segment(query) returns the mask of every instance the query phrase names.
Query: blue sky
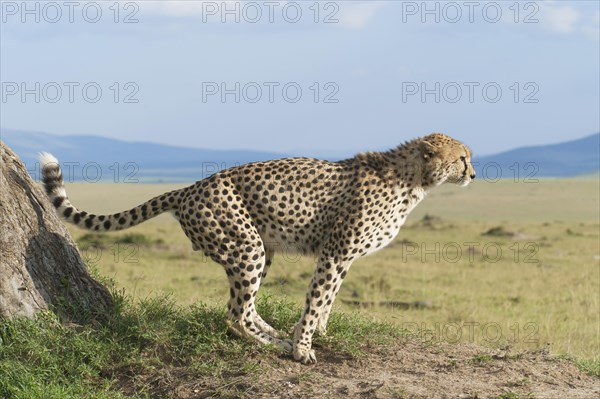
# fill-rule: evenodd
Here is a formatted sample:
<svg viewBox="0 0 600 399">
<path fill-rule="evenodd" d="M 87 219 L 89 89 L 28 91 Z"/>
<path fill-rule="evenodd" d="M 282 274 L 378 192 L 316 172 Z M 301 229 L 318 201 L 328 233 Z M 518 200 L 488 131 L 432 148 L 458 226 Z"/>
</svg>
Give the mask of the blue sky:
<svg viewBox="0 0 600 399">
<path fill-rule="evenodd" d="M 60 1 L 49 7 L 43 2 L 29 2 L 25 11 L 21 2 L 1 2 L 1 72 L 2 90 L 0 127 L 63 134 L 89 134 L 135 141 L 145 141 L 218 149 L 256 149 L 312 155 L 340 155 L 395 146 L 404 140 L 440 130 L 466 142 L 480 156 L 526 145 L 553 143 L 581 137 L 600 130 L 599 2 L 595 1 L 486 2 L 336 1 L 271 2 L 151 1 L 123 2 L 76 2 L 71 10 Z"/>
</svg>

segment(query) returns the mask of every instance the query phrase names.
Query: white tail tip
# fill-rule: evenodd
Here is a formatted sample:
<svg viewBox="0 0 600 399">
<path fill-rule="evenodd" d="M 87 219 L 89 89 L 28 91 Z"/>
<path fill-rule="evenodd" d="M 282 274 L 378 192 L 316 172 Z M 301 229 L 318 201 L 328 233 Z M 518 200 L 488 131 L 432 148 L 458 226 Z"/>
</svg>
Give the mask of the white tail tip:
<svg viewBox="0 0 600 399">
<path fill-rule="evenodd" d="M 43 168 L 47 165 L 51 164 L 55 164 L 58 165 L 59 161 L 52 154 L 45 152 L 41 152 L 39 155 L 39 160 L 42 168 Z"/>
</svg>

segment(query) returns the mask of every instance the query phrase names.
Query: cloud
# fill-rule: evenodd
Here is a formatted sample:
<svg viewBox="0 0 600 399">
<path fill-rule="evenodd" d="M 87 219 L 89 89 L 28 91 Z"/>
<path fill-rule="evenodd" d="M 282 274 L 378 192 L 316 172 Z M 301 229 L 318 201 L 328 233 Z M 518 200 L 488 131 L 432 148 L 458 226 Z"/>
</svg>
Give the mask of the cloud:
<svg viewBox="0 0 600 399">
<path fill-rule="evenodd" d="M 141 7 L 144 12 L 148 12 L 152 14 L 163 15 L 173 17 L 201 17 L 203 12 L 203 7 L 208 7 L 208 3 L 221 4 L 213 1 L 173 1 L 169 0 L 167 1 L 150 1 L 142 3 Z"/>
<path fill-rule="evenodd" d="M 352 29 L 362 29 L 372 20 L 378 11 L 384 7 L 387 3 L 382 1 L 369 1 L 367 2 L 343 2 L 340 11 L 338 19 L 339 19 L 340 26 Z"/>
<path fill-rule="evenodd" d="M 301 8 L 302 19 L 306 21 L 312 21 L 315 16 L 315 12 L 318 12 L 319 19 L 338 20 L 337 26 L 350 29 L 362 29 L 371 21 L 379 10 L 386 6 L 386 1 L 368 1 L 324 2 L 320 3 L 319 9 L 315 10 L 315 2 L 290 1 L 286 0 L 269 2 L 268 6 L 262 1 L 219 0 L 185 1 L 150 1 L 141 3 L 142 11 L 150 14 L 178 18 L 202 18 L 204 22 L 218 22 L 223 19 L 227 22 L 235 22 L 235 17 L 231 11 L 235 10 L 241 17 L 242 21 L 247 12 L 253 17 L 259 11 L 263 20 L 273 19 L 277 23 L 285 20 L 284 15 L 296 16 L 297 7 Z"/>
<path fill-rule="evenodd" d="M 559 3 L 553 0 L 548 0 L 539 4 L 539 16 L 540 26 L 544 29 L 553 33 L 563 35 L 582 35 L 590 39 L 600 41 L 600 12 L 596 3 L 573 3 L 577 5 L 559 5 Z"/>
<path fill-rule="evenodd" d="M 540 21 L 546 29 L 548 29 L 553 32 L 561 34 L 570 34 L 575 32 L 582 17 L 581 13 L 573 7 L 567 5 L 563 6 L 557 6 L 551 3 L 540 4 Z"/>
<path fill-rule="evenodd" d="M 582 29 L 584 33 L 588 37 L 593 40 L 600 41 L 600 11 L 597 11 L 589 23 L 585 25 Z"/>
</svg>

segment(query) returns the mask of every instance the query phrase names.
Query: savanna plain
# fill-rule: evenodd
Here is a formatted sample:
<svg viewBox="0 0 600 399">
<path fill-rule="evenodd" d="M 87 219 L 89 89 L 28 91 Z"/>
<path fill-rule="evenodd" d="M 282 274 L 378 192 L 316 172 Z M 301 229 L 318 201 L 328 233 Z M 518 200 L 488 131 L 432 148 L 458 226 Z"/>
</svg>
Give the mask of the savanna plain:
<svg viewBox="0 0 600 399">
<path fill-rule="evenodd" d="M 466 189 L 448 185 L 434 189 L 409 217 L 396 239 L 387 247 L 354 263 L 338 295 L 334 311 L 357 313 L 376 320 L 390 321 L 427 339 L 474 343 L 491 346 L 509 345 L 523 349 L 549 348 L 550 352 L 591 359 L 599 356 L 600 296 L 600 189 L 598 180 L 590 179 L 506 179 L 498 181 L 477 181 Z M 98 236 L 70 226 L 70 231 L 78 242 L 86 261 L 137 299 L 169 294 L 180 304 L 190 305 L 200 301 L 216 305 L 226 305 L 229 289 L 224 269 L 199 252 L 194 252 L 176 220 L 169 215 L 163 215 L 126 231 Z M 73 203 L 81 209 L 98 214 L 119 212 L 169 190 L 188 185 L 102 184 L 79 183 L 68 185 L 68 192 Z M 316 260 L 283 250 L 276 257 L 258 295 L 287 298 L 301 306 Z"/>
<path fill-rule="evenodd" d="M 69 225 L 89 268 L 114 291 L 117 308 L 107 320 L 65 324 L 49 313 L 33 321 L 0 322 L 0 397 L 99 398 L 315 397 L 348 398 L 591 398 L 600 395 L 600 185 L 599 178 L 477 180 L 465 189 L 448 185 L 433 190 L 410 216 L 396 239 L 389 246 L 354 263 L 337 297 L 327 336 L 315 336 L 318 364 L 304 367 L 279 352 L 230 335 L 225 324 L 225 306 L 230 292 L 223 268 L 195 251 L 172 215 L 163 215 L 130 229 L 110 234 L 92 234 Z M 277 255 L 259 293 L 258 312 L 278 329 L 289 331 L 299 316 L 308 284 L 315 268 L 315 259 L 284 252 Z M 70 200 L 80 209 L 96 214 L 120 212 L 184 184 L 67 183 Z"/>
</svg>

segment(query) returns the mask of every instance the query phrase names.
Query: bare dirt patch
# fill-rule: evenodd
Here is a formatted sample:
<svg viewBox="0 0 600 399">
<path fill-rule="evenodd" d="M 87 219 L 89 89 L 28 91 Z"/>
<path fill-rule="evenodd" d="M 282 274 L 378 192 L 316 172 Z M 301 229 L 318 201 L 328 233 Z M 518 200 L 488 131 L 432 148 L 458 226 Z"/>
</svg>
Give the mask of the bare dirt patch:
<svg viewBox="0 0 600 399">
<path fill-rule="evenodd" d="M 183 399 L 220 397 L 285 398 L 470 398 L 574 398 L 589 399 L 600 397 L 600 379 L 584 374 L 569 361 L 552 356 L 544 351 L 512 353 L 509 349 L 501 350 L 486 349 L 470 344 L 430 344 L 411 339 L 404 339 L 396 345 L 370 348 L 367 355 L 355 358 L 328 352 L 326 348 L 317 348 L 318 364 L 311 366 L 301 365 L 283 356 L 257 354 L 258 369 L 247 373 L 199 378 L 184 367 L 174 367 L 168 370 L 157 370 L 145 375 L 119 376 L 124 391 L 135 392 L 142 387 L 153 397 Z"/>
</svg>

